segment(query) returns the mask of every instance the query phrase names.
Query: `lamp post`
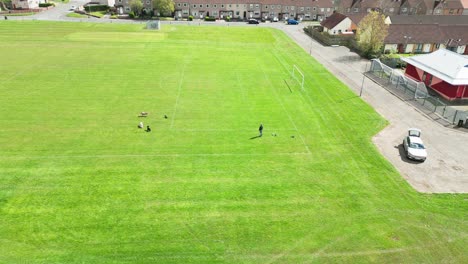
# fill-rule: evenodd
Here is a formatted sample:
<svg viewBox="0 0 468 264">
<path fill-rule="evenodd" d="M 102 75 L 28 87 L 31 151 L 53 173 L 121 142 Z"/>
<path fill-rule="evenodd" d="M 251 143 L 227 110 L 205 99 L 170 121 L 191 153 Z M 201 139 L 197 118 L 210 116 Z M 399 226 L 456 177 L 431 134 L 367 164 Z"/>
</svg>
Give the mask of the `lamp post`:
<svg viewBox="0 0 468 264">
<path fill-rule="evenodd" d="M 405 42 L 404 52 L 402 53 L 406 53 L 408 42 L 411 38 L 411 36 L 405 36 L 407 35 L 404 36 Z"/>
</svg>

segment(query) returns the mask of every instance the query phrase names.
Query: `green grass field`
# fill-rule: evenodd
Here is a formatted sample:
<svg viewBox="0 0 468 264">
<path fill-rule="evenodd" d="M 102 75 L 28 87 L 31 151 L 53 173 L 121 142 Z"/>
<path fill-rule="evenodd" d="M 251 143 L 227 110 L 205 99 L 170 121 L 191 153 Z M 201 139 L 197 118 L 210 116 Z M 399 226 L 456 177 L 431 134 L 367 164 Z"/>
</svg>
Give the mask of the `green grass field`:
<svg viewBox="0 0 468 264">
<path fill-rule="evenodd" d="M 0 21 L 0 263 L 367 263 L 468 263 L 467 195 L 431 195 L 417 193 L 378 152 L 371 142 L 371 137 L 387 125 L 384 119 L 280 31 L 262 27 L 164 26 L 162 31 L 147 31 L 136 25 Z M 304 91 L 289 77 L 294 63 L 307 75 Z M 153 129 L 150 134 L 136 128 L 140 120 Z M 264 137 L 256 138 L 260 122 L 264 124 Z M 145 118 L 136 117 L 141 110 L 151 113 Z"/>
</svg>

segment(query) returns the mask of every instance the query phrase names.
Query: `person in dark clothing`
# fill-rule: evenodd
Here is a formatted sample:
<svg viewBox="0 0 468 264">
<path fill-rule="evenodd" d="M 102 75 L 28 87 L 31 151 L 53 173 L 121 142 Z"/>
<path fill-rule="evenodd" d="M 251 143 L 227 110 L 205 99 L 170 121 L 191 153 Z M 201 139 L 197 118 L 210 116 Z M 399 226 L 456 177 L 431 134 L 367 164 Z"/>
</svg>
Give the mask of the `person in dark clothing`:
<svg viewBox="0 0 468 264">
<path fill-rule="evenodd" d="M 4 16 L 4 19 L 7 20 L 8 19 L 7 16 Z"/>
<path fill-rule="evenodd" d="M 263 124 L 260 124 L 259 131 L 259 136 L 261 137 L 262 136 L 263 128 Z"/>
<path fill-rule="evenodd" d="M 147 126 L 147 129 L 144 131 L 148 132 L 151 132 L 151 130 L 150 126 Z"/>
</svg>

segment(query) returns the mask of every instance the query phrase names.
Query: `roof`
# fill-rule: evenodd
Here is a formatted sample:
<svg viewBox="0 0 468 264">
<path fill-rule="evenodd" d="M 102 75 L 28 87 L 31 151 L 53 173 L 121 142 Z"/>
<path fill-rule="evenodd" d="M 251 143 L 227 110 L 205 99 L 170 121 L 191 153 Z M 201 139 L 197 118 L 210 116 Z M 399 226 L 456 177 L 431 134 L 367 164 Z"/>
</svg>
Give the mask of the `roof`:
<svg viewBox="0 0 468 264">
<path fill-rule="evenodd" d="M 441 25 L 440 28 L 444 35 L 446 39 L 447 40 L 453 39 L 452 43 L 449 43 L 449 46 L 462 45 L 468 45 L 468 25 Z"/>
<path fill-rule="evenodd" d="M 457 25 L 461 24 L 468 25 L 468 16 L 458 15 L 460 16 L 450 15 L 436 15 L 438 16 L 432 15 L 393 15 L 389 17 L 392 24 L 438 24 L 453 25 Z"/>
<path fill-rule="evenodd" d="M 418 55 L 406 58 L 402 58 L 405 62 L 425 71 L 442 80 L 453 85 L 468 85 L 468 58 L 465 57 L 457 53 L 443 49 L 440 49 L 430 54 Z"/>
<path fill-rule="evenodd" d="M 464 9 L 468 9 L 468 0 L 461 0 L 461 3 L 464 8 Z"/>
<path fill-rule="evenodd" d="M 323 21 L 321 23 L 322 26 L 326 28 L 331 29 L 333 28 L 347 18 L 347 16 L 337 12 L 336 12 L 331 15 L 331 16 L 327 18 Z"/>
<path fill-rule="evenodd" d="M 352 20 L 353 24 L 354 22 L 357 26 L 363 18 L 368 14 L 366 13 L 358 13 L 354 14 L 349 14 L 348 17 Z"/>
<path fill-rule="evenodd" d="M 391 44 L 389 43 L 410 43 L 414 44 L 433 43 L 445 43 L 447 40 L 439 25 L 435 24 L 390 24 L 388 30 L 388 34 L 383 43 Z M 404 36 L 410 37 L 405 39 Z"/>
</svg>

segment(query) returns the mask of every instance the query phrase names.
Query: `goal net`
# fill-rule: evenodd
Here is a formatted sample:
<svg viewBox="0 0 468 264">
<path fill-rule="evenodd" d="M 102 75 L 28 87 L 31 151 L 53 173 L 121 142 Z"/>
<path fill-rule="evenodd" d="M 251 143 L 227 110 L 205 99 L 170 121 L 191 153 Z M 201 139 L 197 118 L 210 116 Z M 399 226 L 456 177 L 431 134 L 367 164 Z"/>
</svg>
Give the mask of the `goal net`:
<svg viewBox="0 0 468 264">
<path fill-rule="evenodd" d="M 300 85 L 301 90 L 305 89 L 304 88 L 304 75 L 300 69 L 295 65 L 293 65 L 292 73 L 291 77 Z"/>
</svg>

